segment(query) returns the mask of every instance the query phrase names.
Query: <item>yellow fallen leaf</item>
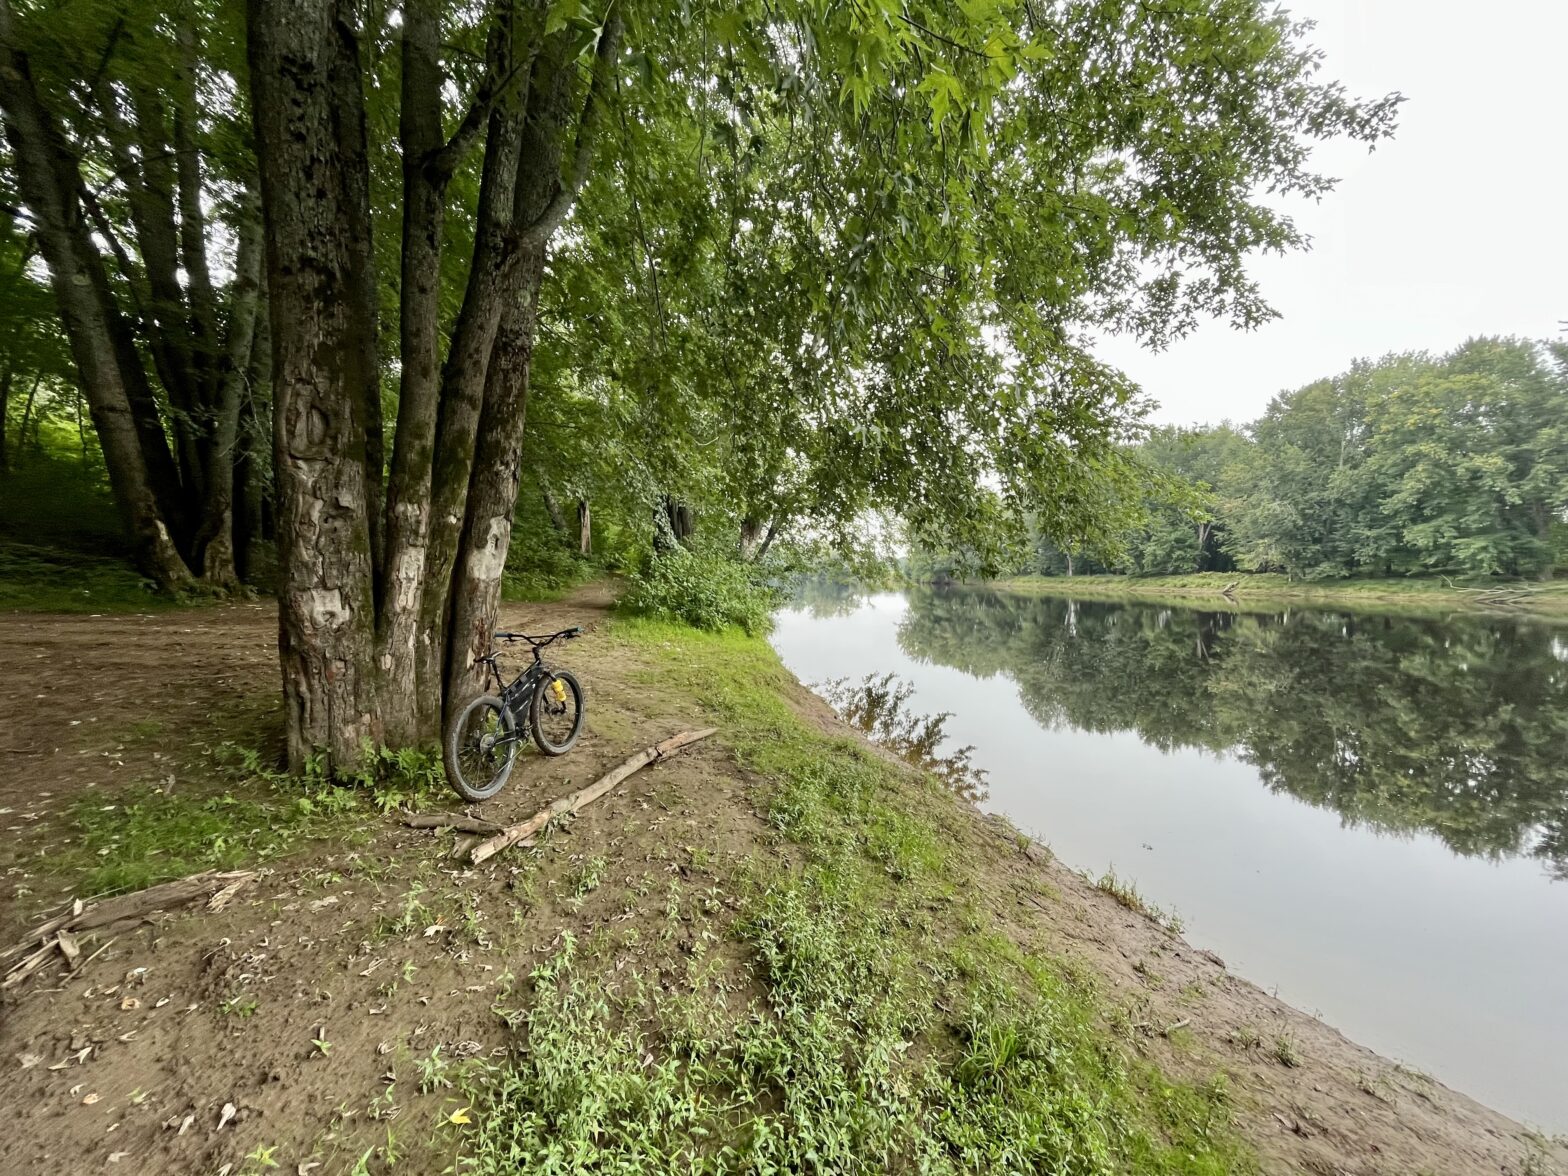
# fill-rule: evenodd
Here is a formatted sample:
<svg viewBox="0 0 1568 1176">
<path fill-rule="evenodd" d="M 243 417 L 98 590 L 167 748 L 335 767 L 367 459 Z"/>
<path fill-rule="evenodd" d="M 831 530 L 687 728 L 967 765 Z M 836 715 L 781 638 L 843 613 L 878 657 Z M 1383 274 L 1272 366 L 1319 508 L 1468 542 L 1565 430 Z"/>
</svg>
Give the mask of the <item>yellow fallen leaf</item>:
<svg viewBox="0 0 1568 1176">
<path fill-rule="evenodd" d="M 471 1122 L 468 1107 L 464 1107 L 452 1113 L 449 1118 L 449 1122 L 453 1124 L 467 1124 Z"/>
</svg>

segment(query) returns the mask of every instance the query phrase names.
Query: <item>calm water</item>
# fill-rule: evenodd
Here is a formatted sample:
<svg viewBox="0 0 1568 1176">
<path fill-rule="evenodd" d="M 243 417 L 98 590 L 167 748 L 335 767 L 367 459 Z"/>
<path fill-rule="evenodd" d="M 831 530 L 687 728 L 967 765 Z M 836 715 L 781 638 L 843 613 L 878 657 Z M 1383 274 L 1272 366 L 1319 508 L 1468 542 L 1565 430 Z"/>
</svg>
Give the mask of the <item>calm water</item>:
<svg viewBox="0 0 1568 1176">
<path fill-rule="evenodd" d="M 987 807 L 1039 835 L 1069 866 L 1099 872 L 1110 866 L 1184 921 L 1188 940 L 1219 952 L 1232 969 L 1370 1046 L 1504 1111 L 1551 1130 L 1568 1129 L 1568 629 L 1498 618 L 1430 620 L 1312 611 L 1246 616 L 1153 606 L 1035 599 L 979 590 L 916 590 L 867 598 L 821 593 L 780 614 L 773 644 L 803 682 L 892 671 L 914 685 L 914 709 L 952 712 L 947 731 L 990 774 Z"/>
</svg>

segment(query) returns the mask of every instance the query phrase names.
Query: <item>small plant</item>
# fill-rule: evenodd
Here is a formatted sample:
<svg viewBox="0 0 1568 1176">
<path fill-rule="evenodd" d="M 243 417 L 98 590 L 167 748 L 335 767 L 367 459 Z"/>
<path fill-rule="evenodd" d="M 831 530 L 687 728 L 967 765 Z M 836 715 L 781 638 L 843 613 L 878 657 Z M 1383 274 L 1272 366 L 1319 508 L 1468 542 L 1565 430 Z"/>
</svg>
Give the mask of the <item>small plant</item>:
<svg viewBox="0 0 1568 1176">
<path fill-rule="evenodd" d="M 253 1015 L 259 1008 L 259 1003 L 255 997 L 248 993 L 237 993 L 227 998 L 220 1003 L 220 1012 L 224 1015 L 247 1019 Z"/>
<path fill-rule="evenodd" d="M 312 1045 L 319 1055 L 324 1057 L 330 1055 L 332 1047 L 331 1043 L 324 1036 L 325 1031 L 324 1027 L 319 1031 L 322 1035 L 312 1039 Z"/>
<path fill-rule="evenodd" d="M 600 886 L 603 873 L 607 865 L 606 859 L 600 855 L 582 860 L 571 876 L 572 889 L 571 900 L 579 905 L 588 895 Z"/>
<path fill-rule="evenodd" d="M 396 918 L 380 917 L 376 929 L 378 936 L 406 936 L 429 923 L 430 911 L 420 899 L 427 889 L 421 882 L 414 880 L 403 898 L 402 906 Z M 405 970 L 410 965 L 406 963 Z"/>
<path fill-rule="evenodd" d="M 1092 883 L 1096 888 L 1109 895 L 1125 908 L 1146 917 L 1175 934 L 1179 934 L 1185 925 L 1175 912 L 1167 912 L 1144 898 L 1131 880 L 1118 877 L 1113 867 Z"/>
<path fill-rule="evenodd" d="M 1262 1042 L 1261 1035 L 1255 1027 L 1250 1024 L 1239 1026 L 1231 1031 L 1228 1040 L 1234 1045 L 1243 1050 L 1251 1050 L 1260 1047 Z"/>
<path fill-rule="evenodd" d="M 419 1090 L 421 1094 L 428 1094 L 439 1089 L 449 1089 L 454 1085 L 447 1075 L 448 1063 L 441 1055 L 441 1048 L 438 1044 L 427 1057 L 421 1058 L 416 1062 L 420 1077 L 419 1082 Z"/>
<path fill-rule="evenodd" d="M 1302 1060 L 1293 1038 L 1287 1034 L 1282 1034 L 1276 1038 L 1273 1050 L 1273 1056 L 1280 1064 L 1289 1068 L 1294 1068 L 1300 1066 Z"/>
<path fill-rule="evenodd" d="M 276 1169 L 280 1166 L 275 1157 L 278 1148 L 276 1145 L 272 1146 L 259 1145 L 255 1150 L 245 1156 L 245 1161 L 253 1170 Z"/>
</svg>

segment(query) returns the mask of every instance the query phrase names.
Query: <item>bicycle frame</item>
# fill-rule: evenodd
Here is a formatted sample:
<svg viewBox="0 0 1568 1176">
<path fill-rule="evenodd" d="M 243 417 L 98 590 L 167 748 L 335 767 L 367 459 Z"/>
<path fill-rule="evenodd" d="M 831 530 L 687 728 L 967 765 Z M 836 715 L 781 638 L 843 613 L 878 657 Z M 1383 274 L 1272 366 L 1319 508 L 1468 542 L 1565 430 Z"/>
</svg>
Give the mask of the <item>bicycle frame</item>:
<svg viewBox="0 0 1568 1176">
<path fill-rule="evenodd" d="M 542 659 L 542 646 L 534 646 L 532 650 L 533 661 L 507 685 L 494 653 L 476 659 L 486 666 L 486 689 L 493 683 L 497 695 L 513 720 L 512 735 L 496 740 L 496 744 L 527 740 L 527 722 L 534 695 L 551 676 Z"/>
</svg>

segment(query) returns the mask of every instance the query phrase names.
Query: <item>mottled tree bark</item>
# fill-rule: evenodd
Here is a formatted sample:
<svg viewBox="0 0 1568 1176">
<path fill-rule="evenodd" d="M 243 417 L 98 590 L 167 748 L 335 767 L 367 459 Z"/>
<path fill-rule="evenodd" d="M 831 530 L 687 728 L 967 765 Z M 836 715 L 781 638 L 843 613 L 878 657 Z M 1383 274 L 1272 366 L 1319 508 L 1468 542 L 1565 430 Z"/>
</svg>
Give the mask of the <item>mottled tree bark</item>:
<svg viewBox="0 0 1568 1176">
<path fill-rule="evenodd" d="M 353 8 L 343 0 L 250 0 L 247 9 L 251 82 L 267 239 L 267 283 L 273 350 L 274 438 L 279 524 L 280 649 L 291 767 L 298 772 L 320 750 L 337 769 L 357 763 L 363 741 L 380 742 L 381 668 L 374 655 L 375 604 L 367 461 L 367 403 L 377 392 L 375 307 L 366 273 L 370 248 L 368 186 L 363 169 L 364 111 Z"/>
<path fill-rule="evenodd" d="M 441 104 L 440 5 L 433 0 L 409 0 L 404 4 L 401 39 L 402 65 L 399 139 L 403 158 L 403 207 L 400 308 L 401 379 L 396 440 L 387 487 L 384 569 L 379 596 L 379 656 L 390 681 L 414 682 L 415 688 L 388 696 L 384 710 L 387 739 L 401 743 L 433 737 L 433 707 L 420 707 L 421 693 L 438 689 L 438 679 L 421 680 L 419 655 L 431 515 L 432 471 L 442 382 L 440 346 L 440 276 L 446 189 L 451 176 L 488 121 L 515 137 L 515 114 L 490 120 L 488 111 L 500 97 L 501 80 L 511 68 L 512 28 L 509 3 L 498 15 L 487 46 L 487 73 L 472 107 L 450 141 L 444 138 Z"/>
<path fill-rule="evenodd" d="M 450 709 L 481 686 L 474 672 L 475 659 L 490 650 L 515 507 L 539 292 L 548 244 L 587 176 L 595 131 L 621 33 L 619 10 L 612 7 L 596 47 L 594 73 L 579 113 L 572 108 L 572 84 L 575 65 L 559 42 L 547 46 L 534 65 L 515 188 L 512 222 L 516 233 L 515 292 L 506 306 L 489 363 L 476 451 L 473 458 L 460 552 L 452 576 L 444 703 Z M 573 123 L 576 130 L 572 163 L 563 178 L 562 160 Z"/>
<path fill-rule="evenodd" d="M 495 338 L 486 387 L 483 425 L 478 436 L 458 564 L 454 570 L 450 609 L 449 646 L 443 696 L 447 710 L 481 691 L 483 683 L 475 674 L 474 657 L 490 652 L 516 503 L 540 282 L 543 269 L 543 246 L 535 244 L 521 261 L 523 291 L 506 310 Z"/>
<path fill-rule="evenodd" d="M 261 250 L 259 212 L 248 198 L 240 222 L 225 356 L 219 371 L 218 397 L 213 407 L 202 524 L 197 537 L 202 554 L 203 579 L 213 586 L 232 591 L 240 586 L 235 556 L 234 515 L 235 469 L 241 406 L 249 373 L 260 289 Z"/>
<path fill-rule="evenodd" d="M 746 516 L 740 521 L 739 554 L 741 559 L 747 561 L 753 560 L 760 545 L 764 528 L 762 520 L 752 516 Z"/>
<path fill-rule="evenodd" d="M 513 258 L 512 217 L 523 112 L 504 108 L 491 115 L 481 182 L 474 247 L 463 304 L 456 322 L 442 378 L 430 496 L 430 534 L 426 553 L 416 660 L 421 730 L 437 730 L 442 714 L 441 685 L 445 680 L 450 589 L 463 529 L 487 370 L 503 307 L 517 298 L 518 269 Z"/>
<path fill-rule="evenodd" d="M 579 538 L 579 554 L 586 557 L 592 555 L 592 543 L 590 503 L 586 498 L 578 499 L 577 509 Z"/>
<path fill-rule="evenodd" d="M 553 529 L 562 535 L 566 534 L 567 524 L 559 503 L 546 483 L 540 478 L 539 485 L 540 492 L 549 519 Z"/>
</svg>

